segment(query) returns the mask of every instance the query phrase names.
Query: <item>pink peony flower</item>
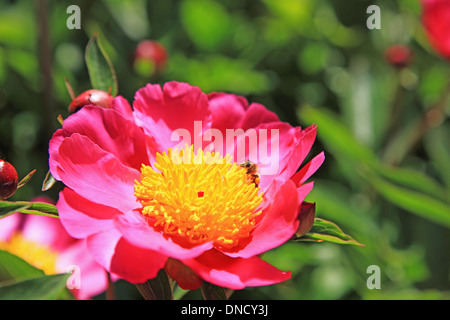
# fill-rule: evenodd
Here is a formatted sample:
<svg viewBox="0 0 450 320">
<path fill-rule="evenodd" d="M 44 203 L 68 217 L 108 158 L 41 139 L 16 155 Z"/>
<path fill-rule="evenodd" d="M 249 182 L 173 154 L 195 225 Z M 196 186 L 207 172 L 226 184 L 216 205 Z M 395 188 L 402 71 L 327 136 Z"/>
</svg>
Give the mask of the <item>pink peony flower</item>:
<svg viewBox="0 0 450 320">
<path fill-rule="evenodd" d="M 280 121 L 274 113 L 257 103 L 250 104 L 242 97 L 224 93 L 205 94 L 198 88 L 185 83 L 169 82 L 163 86 L 150 84 L 136 92 L 133 108 L 121 96 L 114 98 L 111 110 L 89 105 L 64 120 L 63 127 L 53 134 L 49 147 L 51 174 L 67 186 L 60 194 L 57 205 L 62 223 L 71 236 L 86 240 L 87 247 L 98 263 L 110 272 L 132 283 L 142 283 L 156 276 L 161 267 L 184 289 L 196 289 L 205 281 L 232 289 L 241 289 L 248 286 L 265 286 L 290 279 L 290 272 L 284 272 L 262 260 L 259 255 L 288 241 L 300 226 L 298 217 L 303 200 L 313 187 L 312 182 L 304 184 L 323 162 L 325 154 L 321 153 L 297 172 L 310 150 L 316 137 L 316 125 L 303 130 Z M 247 160 L 251 161 L 253 171 L 239 164 Z"/>
<path fill-rule="evenodd" d="M 71 291 L 77 299 L 88 299 L 106 290 L 108 283 L 106 271 L 100 265 L 95 262 L 89 254 L 86 254 L 86 242 L 81 240 L 74 239 L 66 232 L 58 218 L 28 214 L 16 213 L 2 219 L 0 223 L 0 250 L 5 250 L 21 258 L 35 267 L 42 270 L 47 275 L 60 273 L 73 272 L 71 277 L 69 278 Z M 45 197 L 37 197 L 32 201 L 45 202 L 50 203 L 51 201 Z M 79 279 L 71 278 L 79 276 Z"/>
<path fill-rule="evenodd" d="M 426 32 L 426 34 L 430 43 L 436 52 L 448 60 L 450 56 L 450 0 L 421 0 L 422 10 L 422 22 Z"/>
</svg>

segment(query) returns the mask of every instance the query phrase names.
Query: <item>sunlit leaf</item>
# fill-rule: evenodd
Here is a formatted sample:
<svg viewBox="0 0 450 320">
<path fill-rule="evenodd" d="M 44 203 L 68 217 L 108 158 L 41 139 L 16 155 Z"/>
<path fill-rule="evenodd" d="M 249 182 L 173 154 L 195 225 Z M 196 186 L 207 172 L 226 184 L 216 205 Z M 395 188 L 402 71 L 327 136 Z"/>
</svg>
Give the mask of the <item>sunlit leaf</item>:
<svg viewBox="0 0 450 320">
<path fill-rule="evenodd" d="M 373 175 L 370 180 L 372 184 L 383 197 L 394 204 L 408 211 L 447 227 L 450 228 L 450 205 L 439 200 L 422 193 L 404 188 L 393 184 Z"/>
<path fill-rule="evenodd" d="M 20 188 L 27 184 L 34 174 L 35 174 L 36 170 L 35 168 L 33 171 L 32 171 L 28 174 L 18 183 L 17 188 Z"/>
<path fill-rule="evenodd" d="M 320 242 L 324 241 L 329 242 L 340 244 L 347 244 L 351 245 L 364 246 L 358 242 L 350 236 L 344 233 L 335 223 L 319 218 L 315 218 L 313 226 L 309 233 L 308 233 L 302 237 L 295 238 L 293 241 L 311 241 Z"/>
<path fill-rule="evenodd" d="M 318 135 L 323 142 L 326 143 L 327 149 L 339 156 L 357 163 L 371 165 L 375 164 L 378 160 L 372 150 L 357 140 L 345 124 L 341 121 L 337 115 L 326 109 L 322 108 L 307 106 L 303 106 L 298 110 L 299 117 L 306 123 L 316 123 L 318 128 L 319 128 Z"/>
<path fill-rule="evenodd" d="M 50 189 L 57 181 L 52 175 L 50 172 L 51 171 L 48 171 L 45 178 L 43 182 L 41 191 L 46 191 Z"/>
<path fill-rule="evenodd" d="M 398 185 L 406 187 L 414 190 L 423 192 L 434 197 L 439 198 L 442 200 L 448 200 L 443 186 L 441 186 L 433 179 L 428 176 L 422 172 L 409 168 L 399 168 L 382 165 L 375 169 L 378 175 L 386 179 Z"/>
<path fill-rule="evenodd" d="M 86 47 L 85 55 L 85 59 L 89 74 L 91 82 L 92 88 L 108 92 L 113 96 L 116 96 L 118 92 L 118 88 L 117 79 L 116 75 L 115 70 L 109 58 L 101 47 L 98 41 L 98 36 L 95 32 Z"/>
<path fill-rule="evenodd" d="M 29 201 L 30 205 L 28 208 L 20 210 L 20 212 L 26 213 L 29 214 L 33 214 L 49 216 L 56 217 L 58 216 L 58 211 L 55 205 L 47 203 L 35 202 L 30 202 Z"/>
<path fill-rule="evenodd" d="M 5 281 L 23 279 L 44 275 L 43 271 L 34 267 L 27 262 L 20 258 L 4 250 L 0 250 L 0 283 Z"/>
<path fill-rule="evenodd" d="M 5 217 L 16 212 L 20 212 L 30 214 L 42 215 L 47 216 L 57 217 L 58 213 L 56 206 L 46 203 L 35 202 L 17 201 L 0 201 L 0 218 Z"/>
<path fill-rule="evenodd" d="M 186 30 L 192 41 L 201 48 L 207 50 L 215 50 L 222 46 L 231 34 L 230 30 L 231 22 L 230 16 L 220 2 L 208 0 L 189 0 L 181 2 L 180 11 L 181 19 Z"/>
<path fill-rule="evenodd" d="M 55 275 L 44 275 L 33 278 L 6 284 L 0 285 L 0 300 L 46 300 L 55 299 L 65 288 L 67 279 L 71 274 L 57 274 Z"/>
<path fill-rule="evenodd" d="M 32 205 L 30 203 L 20 202 L 0 201 L 0 218 L 2 218 L 19 211 L 27 209 Z"/>
</svg>

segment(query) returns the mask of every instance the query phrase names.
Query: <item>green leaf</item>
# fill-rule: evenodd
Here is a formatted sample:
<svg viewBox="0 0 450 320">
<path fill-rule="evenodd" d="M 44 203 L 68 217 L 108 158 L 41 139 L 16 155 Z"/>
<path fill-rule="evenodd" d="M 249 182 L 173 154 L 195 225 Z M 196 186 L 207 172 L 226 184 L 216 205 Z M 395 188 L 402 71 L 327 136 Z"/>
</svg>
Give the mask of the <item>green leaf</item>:
<svg viewBox="0 0 450 320">
<path fill-rule="evenodd" d="M 390 181 L 398 185 L 406 187 L 413 190 L 420 191 L 427 194 L 445 201 L 449 200 L 448 199 L 444 187 L 442 186 L 436 181 L 422 172 L 413 169 L 407 168 L 398 168 L 385 165 L 380 165 L 378 168 L 374 168 L 377 174 L 381 177 L 385 178 Z"/>
<path fill-rule="evenodd" d="M 180 11 L 181 20 L 186 31 L 191 40 L 199 47 L 204 50 L 217 51 L 218 48 L 223 47 L 231 35 L 231 25 L 232 21 L 226 9 L 219 2 L 208 0 L 189 0 L 181 2 Z"/>
<path fill-rule="evenodd" d="M 380 162 L 369 148 L 358 142 L 351 132 L 343 123 L 338 120 L 338 116 L 320 108 L 314 108 L 306 106 L 300 111 L 299 116 L 304 120 L 309 122 L 316 121 L 319 129 L 318 134 L 325 144 L 328 150 L 335 154 L 337 160 L 347 164 L 350 163 L 353 167 L 352 173 L 356 173 L 373 186 L 386 200 L 403 209 L 450 228 L 450 207 L 447 201 L 438 199 L 445 199 L 445 191 L 434 180 L 423 174 L 411 169 L 391 169 Z"/>
<path fill-rule="evenodd" d="M 58 296 L 65 288 L 67 280 L 71 274 L 57 274 L 55 275 L 46 275 L 11 283 L 4 284 L 0 286 L 0 300 L 48 300 L 57 298 Z"/>
<path fill-rule="evenodd" d="M 56 206 L 51 204 L 45 203 L 36 202 L 16 201 L 15 202 L 11 201 L 0 201 L 0 219 L 16 212 L 20 212 L 30 214 L 43 215 L 45 216 L 58 217 L 58 212 Z"/>
<path fill-rule="evenodd" d="M 375 175 L 370 178 L 372 184 L 385 199 L 403 209 L 416 214 L 422 217 L 444 226 L 450 228 L 450 205 L 439 200 L 422 193 L 397 186 L 380 178 Z"/>
<path fill-rule="evenodd" d="M 227 300 L 227 299 L 224 287 L 217 286 L 208 282 L 204 281 L 201 287 L 201 291 L 203 296 L 205 300 Z"/>
<path fill-rule="evenodd" d="M 23 279 L 45 275 L 43 271 L 34 267 L 24 260 L 4 250 L 0 250 L 0 283 L 6 281 Z"/>
<path fill-rule="evenodd" d="M 450 138 L 449 140 L 450 132 L 450 126 L 439 126 L 431 129 L 425 136 L 425 140 L 424 147 L 428 154 L 431 159 L 433 159 L 433 163 L 440 174 L 441 179 L 446 185 L 449 191 L 447 194 L 449 197 L 450 193 Z"/>
<path fill-rule="evenodd" d="M 373 165 L 378 163 L 378 159 L 371 149 L 356 139 L 352 133 L 344 123 L 338 118 L 340 117 L 327 109 L 308 106 L 304 106 L 298 111 L 300 119 L 306 123 L 316 123 L 318 128 L 318 136 L 326 145 L 328 150 L 332 151 L 338 157 L 360 164 Z"/>
<path fill-rule="evenodd" d="M 113 96 L 116 96 L 118 92 L 118 86 L 116 74 L 113 66 L 109 58 L 105 53 L 100 44 L 98 40 L 98 34 L 94 32 L 94 34 L 87 45 L 85 53 L 85 59 L 89 74 L 91 82 L 92 88 L 108 92 Z"/>
<path fill-rule="evenodd" d="M 169 279 L 164 269 L 161 269 L 156 277 L 145 282 L 146 283 L 136 284 L 137 289 L 146 300 L 172 300 L 173 298 L 172 289 L 170 284 Z"/>
<path fill-rule="evenodd" d="M 20 202 L 0 201 L 0 218 L 2 218 L 19 211 L 24 210 L 30 207 L 29 203 Z"/>
<path fill-rule="evenodd" d="M 33 171 L 32 171 L 28 174 L 18 183 L 17 188 L 17 189 L 22 187 L 27 184 L 34 174 L 35 174 L 36 170 L 35 168 Z"/>
<path fill-rule="evenodd" d="M 50 204 L 46 203 L 34 202 L 30 202 L 31 206 L 26 209 L 19 211 L 21 212 L 29 214 L 34 214 L 48 216 L 54 217 L 58 217 L 58 211 L 55 205 Z"/>
<path fill-rule="evenodd" d="M 313 226 L 309 233 L 301 237 L 292 239 L 294 241 L 307 241 L 320 242 L 325 241 L 340 244 L 346 244 L 351 245 L 364 246 L 358 242 L 350 236 L 344 233 L 335 223 L 319 218 L 315 218 Z"/>
</svg>

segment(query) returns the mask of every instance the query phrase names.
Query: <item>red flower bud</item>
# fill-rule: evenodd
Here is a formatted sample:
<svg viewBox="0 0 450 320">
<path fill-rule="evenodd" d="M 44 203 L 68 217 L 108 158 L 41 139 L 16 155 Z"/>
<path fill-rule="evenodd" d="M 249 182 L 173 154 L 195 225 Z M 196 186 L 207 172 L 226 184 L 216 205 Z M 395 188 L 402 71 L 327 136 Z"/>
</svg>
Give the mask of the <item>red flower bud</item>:
<svg viewBox="0 0 450 320">
<path fill-rule="evenodd" d="M 68 109 L 70 114 L 74 113 L 86 105 L 94 105 L 99 106 L 105 108 L 111 108 L 111 105 L 113 98 L 109 93 L 100 90 L 92 89 L 84 92 L 75 98 L 70 104 Z"/>
<path fill-rule="evenodd" d="M 18 183 L 18 175 L 16 169 L 8 162 L 0 159 L 0 199 L 2 200 L 7 198 L 11 196 L 16 192 Z"/>
<path fill-rule="evenodd" d="M 166 64 L 168 59 L 168 55 L 166 50 L 164 46 L 158 42 L 149 40 L 144 40 L 139 43 L 136 48 L 134 55 L 133 62 L 133 66 L 135 70 L 139 73 L 143 75 L 151 75 L 156 72 L 160 72 L 164 68 Z"/>
<path fill-rule="evenodd" d="M 413 59 L 413 53 L 411 49 L 405 45 L 397 44 L 398 45 L 393 45 L 387 48 L 384 55 L 385 55 L 385 60 L 391 65 L 397 68 L 403 68 L 408 66 L 412 63 Z"/>
<path fill-rule="evenodd" d="M 311 229 L 314 223 L 315 215 L 315 207 L 316 207 L 315 203 L 303 202 L 302 202 L 299 213 L 298 217 L 299 223 L 300 221 L 299 226 L 296 233 L 294 234 L 298 237 L 300 237 L 308 233 Z"/>
</svg>

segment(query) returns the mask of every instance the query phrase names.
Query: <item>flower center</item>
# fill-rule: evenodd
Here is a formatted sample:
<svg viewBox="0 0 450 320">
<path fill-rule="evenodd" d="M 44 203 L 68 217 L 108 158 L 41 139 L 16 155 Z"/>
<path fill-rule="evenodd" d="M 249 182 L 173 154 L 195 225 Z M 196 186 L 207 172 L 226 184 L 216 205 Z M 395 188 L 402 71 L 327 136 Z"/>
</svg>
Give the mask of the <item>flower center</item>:
<svg viewBox="0 0 450 320">
<path fill-rule="evenodd" d="M 47 246 L 43 245 L 27 239 L 19 233 L 14 233 L 8 241 L 0 241 L 0 249 L 8 252 L 15 255 L 29 263 L 31 265 L 43 271 L 46 275 L 57 274 L 56 265 L 58 254 Z"/>
<path fill-rule="evenodd" d="M 159 172 L 154 170 L 151 166 L 142 165 L 141 174 L 141 181 L 136 181 L 135 188 L 135 195 L 139 202 L 143 205 L 142 214 L 149 218 L 149 224 L 162 233 L 182 242 L 187 240 L 190 244 L 198 244 L 213 241 L 215 247 L 226 249 L 230 249 L 236 246 L 241 239 L 248 238 L 257 222 L 257 217 L 262 213 L 258 209 L 263 199 L 259 193 L 260 187 L 256 187 L 248 175 L 246 169 L 233 162 L 231 156 L 227 155 L 223 158 L 217 153 L 204 152 L 200 148 L 195 155 L 193 147 L 186 146 L 181 151 L 169 149 L 167 153 L 157 154 L 154 166 Z"/>
</svg>

